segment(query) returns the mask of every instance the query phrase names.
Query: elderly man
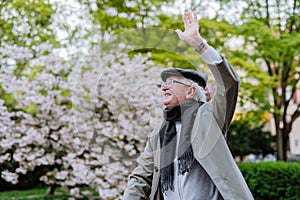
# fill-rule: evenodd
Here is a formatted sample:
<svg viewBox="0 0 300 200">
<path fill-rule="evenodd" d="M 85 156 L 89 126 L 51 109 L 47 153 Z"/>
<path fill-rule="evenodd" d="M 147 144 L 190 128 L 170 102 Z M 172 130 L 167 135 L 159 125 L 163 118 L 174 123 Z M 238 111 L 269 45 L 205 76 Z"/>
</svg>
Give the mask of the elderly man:
<svg viewBox="0 0 300 200">
<path fill-rule="evenodd" d="M 163 95 L 163 102 L 166 107 L 164 111 L 164 120 L 157 130 L 154 130 L 148 140 L 144 151 L 137 160 L 138 165 L 129 177 L 128 185 L 124 193 L 123 200 L 157 199 L 172 200 L 248 200 L 253 199 L 252 195 L 228 148 L 225 138 L 234 113 L 238 94 L 239 82 L 239 77 L 231 66 L 215 49 L 208 45 L 199 33 L 198 21 L 195 13 L 185 13 L 183 19 L 185 28 L 184 32 L 176 30 L 179 37 L 198 52 L 208 65 L 215 79 L 217 88 L 213 98 L 206 103 L 204 90 L 208 78 L 203 74 L 197 71 L 181 69 L 167 69 L 161 73 L 161 77 L 164 82 L 161 87 Z"/>
</svg>

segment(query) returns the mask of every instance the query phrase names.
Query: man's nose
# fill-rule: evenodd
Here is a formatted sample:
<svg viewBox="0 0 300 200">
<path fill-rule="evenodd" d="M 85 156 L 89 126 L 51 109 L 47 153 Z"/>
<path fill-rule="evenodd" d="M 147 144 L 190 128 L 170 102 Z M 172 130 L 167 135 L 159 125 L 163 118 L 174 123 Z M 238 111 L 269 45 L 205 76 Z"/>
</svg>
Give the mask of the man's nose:
<svg viewBox="0 0 300 200">
<path fill-rule="evenodd" d="M 164 91 L 168 90 L 169 88 L 165 85 L 164 84 L 161 86 L 161 90 Z"/>
</svg>

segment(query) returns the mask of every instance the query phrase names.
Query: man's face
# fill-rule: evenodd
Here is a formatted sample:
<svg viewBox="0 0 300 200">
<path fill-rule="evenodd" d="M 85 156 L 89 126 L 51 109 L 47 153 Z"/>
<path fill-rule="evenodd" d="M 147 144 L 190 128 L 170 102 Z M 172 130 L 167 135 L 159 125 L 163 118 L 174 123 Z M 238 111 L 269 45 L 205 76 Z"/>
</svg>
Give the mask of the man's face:
<svg viewBox="0 0 300 200">
<path fill-rule="evenodd" d="M 163 84 L 161 88 L 162 89 L 163 97 L 163 103 L 166 107 L 170 107 L 181 104 L 182 103 L 190 99 L 188 93 L 191 87 L 192 86 L 185 82 L 183 77 L 173 76 L 171 76 L 167 78 L 165 83 L 167 83 L 168 84 Z"/>
</svg>

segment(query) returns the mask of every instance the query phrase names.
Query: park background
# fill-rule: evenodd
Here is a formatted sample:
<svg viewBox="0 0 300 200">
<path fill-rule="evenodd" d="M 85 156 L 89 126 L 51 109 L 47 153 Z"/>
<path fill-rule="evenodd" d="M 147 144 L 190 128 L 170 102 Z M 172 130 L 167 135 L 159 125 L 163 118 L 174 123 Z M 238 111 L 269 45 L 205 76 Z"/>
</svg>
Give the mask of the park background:
<svg viewBox="0 0 300 200">
<path fill-rule="evenodd" d="M 237 110 L 228 135 L 228 143 L 250 188 L 256 199 L 300 199 L 300 170 L 299 163 L 290 161 L 299 161 L 300 147 L 300 93 L 299 89 L 300 71 L 299 63 L 300 29 L 299 0 L 293 0 L 201 0 L 173 0 L 169 1 L 155 0 L 61 0 L 1 0 L 0 5 L 0 160 L 1 175 L 0 184 L 0 199 L 120 199 L 126 184 L 127 176 L 134 167 L 136 158 L 142 151 L 148 135 L 161 119 L 160 72 L 167 67 L 180 67 L 201 70 L 209 75 L 209 88 L 213 95 L 214 82 L 207 67 L 196 52 L 180 41 L 174 31 L 177 27 L 183 31 L 182 14 L 186 11 L 195 11 L 199 19 L 201 35 L 224 56 L 237 70 L 241 78 L 241 82 Z"/>
</svg>

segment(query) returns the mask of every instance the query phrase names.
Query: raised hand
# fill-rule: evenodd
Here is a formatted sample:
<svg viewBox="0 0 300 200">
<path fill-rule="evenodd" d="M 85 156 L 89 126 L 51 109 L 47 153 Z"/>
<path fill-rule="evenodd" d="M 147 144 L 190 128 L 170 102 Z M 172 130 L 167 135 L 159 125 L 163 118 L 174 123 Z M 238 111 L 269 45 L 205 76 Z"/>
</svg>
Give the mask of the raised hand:
<svg viewBox="0 0 300 200">
<path fill-rule="evenodd" d="M 195 48 L 199 46 L 199 45 L 202 41 L 202 39 L 199 32 L 199 25 L 196 13 L 186 12 L 183 16 L 184 27 L 185 29 L 183 33 L 180 29 L 176 29 L 176 31 L 180 39 L 184 41 L 192 47 Z"/>
</svg>

